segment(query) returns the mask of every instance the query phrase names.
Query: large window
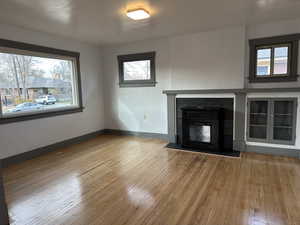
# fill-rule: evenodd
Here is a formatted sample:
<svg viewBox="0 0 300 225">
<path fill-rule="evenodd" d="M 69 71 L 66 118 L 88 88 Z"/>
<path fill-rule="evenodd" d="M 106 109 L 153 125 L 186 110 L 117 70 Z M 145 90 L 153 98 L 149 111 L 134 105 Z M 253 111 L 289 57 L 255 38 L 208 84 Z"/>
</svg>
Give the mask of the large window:
<svg viewBox="0 0 300 225">
<path fill-rule="evenodd" d="M 1 123 L 10 122 L 21 120 L 38 118 L 42 117 L 82 111 L 82 107 L 80 85 L 79 62 L 79 53 L 49 48 L 5 40 L 0 40 L 0 84 L 1 110 L 0 119 Z"/>
<path fill-rule="evenodd" d="M 134 54 L 126 55 L 122 55 L 118 56 L 119 70 L 119 75 L 120 87 L 138 87 L 151 86 L 155 86 L 156 83 L 155 78 L 155 52 L 150 52 L 146 53 Z"/>
<path fill-rule="evenodd" d="M 286 35 L 288 36 L 283 36 L 250 40 L 249 42 L 250 46 L 250 61 L 249 78 L 250 82 L 263 82 L 292 81 L 296 81 L 298 76 L 297 74 L 298 54 L 298 44 L 300 37 L 300 35 Z"/>
<path fill-rule="evenodd" d="M 248 140 L 258 142 L 265 142 L 283 144 L 295 144 L 296 129 L 296 125 L 297 99 L 293 98 L 271 98 L 269 99 L 249 99 L 248 110 Z"/>
</svg>

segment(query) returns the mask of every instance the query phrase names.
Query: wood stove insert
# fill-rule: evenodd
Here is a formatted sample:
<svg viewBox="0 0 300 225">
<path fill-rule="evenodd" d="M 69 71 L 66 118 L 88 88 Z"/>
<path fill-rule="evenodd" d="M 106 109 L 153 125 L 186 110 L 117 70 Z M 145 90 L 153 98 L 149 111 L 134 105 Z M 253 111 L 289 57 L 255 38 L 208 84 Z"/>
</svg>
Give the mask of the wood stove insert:
<svg viewBox="0 0 300 225">
<path fill-rule="evenodd" d="M 224 111 L 222 108 L 200 107 L 195 107 L 191 108 L 182 108 L 182 140 L 181 142 L 183 147 L 194 148 L 202 150 L 207 150 L 219 152 L 224 150 L 224 118 Z"/>
</svg>

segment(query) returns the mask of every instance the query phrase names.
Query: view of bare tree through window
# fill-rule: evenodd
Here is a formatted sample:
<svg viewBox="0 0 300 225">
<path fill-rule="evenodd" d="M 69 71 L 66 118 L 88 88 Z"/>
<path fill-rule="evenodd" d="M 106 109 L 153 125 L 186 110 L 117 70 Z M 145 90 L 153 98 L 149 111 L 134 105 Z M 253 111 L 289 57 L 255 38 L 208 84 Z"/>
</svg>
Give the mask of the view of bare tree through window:
<svg viewBox="0 0 300 225">
<path fill-rule="evenodd" d="M 124 80 L 149 80 L 150 78 L 150 60 L 142 60 L 140 61 L 134 61 L 124 62 Z"/>
<path fill-rule="evenodd" d="M 73 78 L 73 64 L 72 60 L 40 57 L 5 53 L 0 53 L 0 91 L 2 110 L 3 114 L 9 114 L 48 110 L 76 105 L 77 103 Z"/>
</svg>

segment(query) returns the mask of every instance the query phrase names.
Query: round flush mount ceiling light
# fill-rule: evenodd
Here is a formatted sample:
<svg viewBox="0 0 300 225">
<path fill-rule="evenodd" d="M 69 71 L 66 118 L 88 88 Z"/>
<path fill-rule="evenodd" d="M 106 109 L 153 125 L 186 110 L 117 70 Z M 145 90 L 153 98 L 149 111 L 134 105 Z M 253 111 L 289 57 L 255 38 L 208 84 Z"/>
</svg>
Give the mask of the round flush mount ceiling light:
<svg viewBox="0 0 300 225">
<path fill-rule="evenodd" d="M 126 13 L 128 17 L 134 20 L 141 20 L 145 19 L 150 18 L 150 16 L 149 12 L 144 9 L 140 8 L 137 9 L 132 10 L 128 10 Z"/>
</svg>

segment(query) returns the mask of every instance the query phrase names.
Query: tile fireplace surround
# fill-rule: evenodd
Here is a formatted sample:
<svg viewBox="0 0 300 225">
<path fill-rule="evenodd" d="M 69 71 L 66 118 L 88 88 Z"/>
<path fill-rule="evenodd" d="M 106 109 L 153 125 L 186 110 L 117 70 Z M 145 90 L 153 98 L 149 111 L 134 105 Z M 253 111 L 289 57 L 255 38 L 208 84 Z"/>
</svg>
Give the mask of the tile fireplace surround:
<svg viewBox="0 0 300 225">
<path fill-rule="evenodd" d="M 270 88 L 268 89 L 253 88 L 249 89 L 218 89 L 196 90 L 164 90 L 163 93 L 167 95 L 168 128 L 168 137 L 169 143 L 176 144 L 177 140 L 177 132 L 176 121 L 177 117 L 176 112 L 176 96 L 180 95 L 181 96 L 198 95 L 213 94 L 211 95 L 220 94 L 234 94 L 234 129 L 233 146 L 233 150 L 239 151 L 244 152 L 242 151 L 256 152 L 268 154 L 285 155 L 285 156 L 298 157 L 300 158 L 300 150 L 296 149 L 284 148 L 271 147 L 248 145 L 246 143 L 245 133 L 246 125 L 246 114 L 247 94 L 252 93 L 290 93 L 295 92 L 300 93 L 300 88 Z"/>
</svg>

